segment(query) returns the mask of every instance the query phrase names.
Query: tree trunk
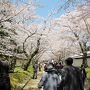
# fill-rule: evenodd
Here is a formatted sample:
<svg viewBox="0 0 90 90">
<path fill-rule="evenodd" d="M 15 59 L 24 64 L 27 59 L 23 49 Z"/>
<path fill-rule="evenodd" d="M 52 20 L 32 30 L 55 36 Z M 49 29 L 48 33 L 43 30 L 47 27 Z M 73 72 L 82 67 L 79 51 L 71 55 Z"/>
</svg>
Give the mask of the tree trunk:
<svg viewBox="0 0 90 90">
<path fill-rule="evenodd" d="M 15 56 L 11 62 L 10 69 L 11 70 L 15 71 L 14 70 L 16 65 L 16 60 L 17 60 Z"/>
<path fill-rule="evenodd" d="M 25 64 L 23 69 L 24 69 L 26 72 L 31 62 L 31 59 L 29 59 L 29 61 Z"/>
<path fill-rule="evenodd" d="M 32 52 L 31 56 L 27 55 L 26 54 L 24 51 L 24 55 L 25 54 L 28 59 L 29 57 L 29 61 L 24 65 L 24 70 L 27 70 L 33 58 L 36 54 L 38 54 L 40 43 L 40 39 L 41 39 L 40 37 L 37 41 L 37 47 L 33 53 Z M 24 43 L 23 46 L 23 50 L 25 51 L 24 46 Z"/>
</svg>

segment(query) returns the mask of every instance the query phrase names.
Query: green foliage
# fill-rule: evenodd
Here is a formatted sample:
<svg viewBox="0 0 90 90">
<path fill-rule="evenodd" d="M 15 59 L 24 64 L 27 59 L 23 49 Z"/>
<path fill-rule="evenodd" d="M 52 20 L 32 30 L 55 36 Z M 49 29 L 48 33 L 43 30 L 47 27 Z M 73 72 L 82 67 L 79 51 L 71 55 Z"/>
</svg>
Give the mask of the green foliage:
<svg viewBox="0 0 90 90">
<path fill-rule="evenodd" d="M 31 73 L 32 75 L 33 73 L 33 66 L 31 65 L 29 66 L 27 71 Z"/>
<path fill-rule="evenodd" d="M 90 67 L 89 67 L 85 69 L 87 74 L 87 78 L 89 78 L 90 80 Z"/>
<path fill-rule="evenodd" d="M 11 84 L 11 88 L 14 90 L 19 82 L 18 79 L 15 78 L 14 75 L 10 75 Z"/>
<path fill-rule="evenodd" d="M 14 90 L 17 85 L 22 82 L 23 82 L 24 79 L 28 77 L 26 76 L 28 76 L 33 73 L 33 70 L 31 65 L 28 69 L 28 71 L 24 71 L 21 67 L 16 67 L 14 71 L 14 73 L 10 74 L 11 84 L 13 90 Z"/>
</svg>

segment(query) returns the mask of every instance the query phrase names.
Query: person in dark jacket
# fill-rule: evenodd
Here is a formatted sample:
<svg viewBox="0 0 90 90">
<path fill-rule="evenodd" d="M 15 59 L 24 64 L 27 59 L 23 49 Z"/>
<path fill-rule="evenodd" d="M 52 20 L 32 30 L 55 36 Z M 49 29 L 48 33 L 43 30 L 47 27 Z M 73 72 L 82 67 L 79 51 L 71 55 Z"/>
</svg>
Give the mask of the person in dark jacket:
<svg viewBox="0 0 90 90">
<path fill-rule="evenodd" d="M 60 63 L 62 62 L 58 63 L 57 63 L 55 68 L 56 68 L 57 71 L 60 71 L 63 67 L 64 66 Z"/>
<path fill-rule="evenodd" d="M 43 86 L 43 90 L 57 90 L 57 88 L 59 84 L 60 80 L 59 82 L 59 77 L 58 76 L 55 69 L 54 69 L 52 64 L 49 64 L 47 68 L 47 70 L 42 77 L 39 83 L 38 84 L 38 88 L 42 88 Z"/>
<path fill-rule="evenodd" d="M 34 64 L 33 67 L 33 78 L 31 79 L 37 79 L 38 68 L 38 64 Z"/>
<path fill-rule="evenodd" d="M 81 76 L 81 74 L 80 69 L 72 65 L 73 63 L 73 59 L 71 58 L 67 58 L 65 61 L 66 65 L 62 70 L 62 80 L 60 84 L 62 87 L 63 85 L 63 90 L 84 90 L 83 83 Z"/>
<path fill-rule="evenodd" d="M 6 61 L 1 61 L 0 59 L 0 90 L 11 90 L 10 80 L 9 73 L 9 63 Z"/>
<path fill-rule="evenodd" d="M 48 64 L 46 62 L 44 65 L 44 71 L 47 71 L 47 68 Z"/>
<path fill-rule="evenodd" d="M 82 76 L 83 84 L 84 85 L 86 77 L 86 73 L 84 65 L 82 63 L 81 68 L 81 72 Z"/>
</svg>

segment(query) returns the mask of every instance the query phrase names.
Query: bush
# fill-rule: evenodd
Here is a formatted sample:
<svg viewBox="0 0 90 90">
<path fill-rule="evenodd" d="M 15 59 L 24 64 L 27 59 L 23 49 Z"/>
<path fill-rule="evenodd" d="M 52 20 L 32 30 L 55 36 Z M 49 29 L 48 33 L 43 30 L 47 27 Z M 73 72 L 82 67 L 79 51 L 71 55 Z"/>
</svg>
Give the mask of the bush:
<svg viewBox="0 0 90 90">
<path fill-rule="evenodd" d="M 85 69 L 87 74 L 87 78 L 90 79 L 90 67 L 89 67 Z"/>
<path fill-rule="evenodd" d="M 16 87 L 19 82 L 18 79 L 17 79 L 12 76 L 10 76 L 11 84 L 11 86 L 12 90 L 15 90 Z"/>
<path fill-rule="evenodd" d="M 10 75 L 11 84 L 12 90 L 15 90 L 16 87 L 19 83 L 23 82 L 24 79 L 28 77 L 26 76 L 30 76 L 28 75 L 33 74 L 33 70 L 31 65 L 28 69 L 28 71 L 24 71 L 21 67 L 16 67 L 13 74 L 12 72 Z"/>
<path fill-rule="evenodd" d="M 29 66 L 27 71 L 32 74 L 33 74 L 33 66 L 31 65 Z"/>
</svg>

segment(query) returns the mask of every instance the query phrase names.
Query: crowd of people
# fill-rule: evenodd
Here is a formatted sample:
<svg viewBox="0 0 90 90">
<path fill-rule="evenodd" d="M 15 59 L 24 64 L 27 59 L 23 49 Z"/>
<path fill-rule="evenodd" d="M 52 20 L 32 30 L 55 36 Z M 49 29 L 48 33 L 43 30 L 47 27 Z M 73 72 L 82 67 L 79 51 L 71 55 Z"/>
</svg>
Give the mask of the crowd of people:
<svg viewBox="0 0 90 90">
<path fill-rule="evenodd" d="M 81 68 L 76 67 L 71 64 L 73 64 L 73 60 L 72 58 L 68 58 L 65 60 L 65 64 L 67 65 L 62 65 L 62 64 L 60 61 L 59 63 L 55 62 L 50 62 L 45 64 L 44 67 L 44 71 L 45 71 L 42 77 L 41 78 L 40 82 L 38 83 L 38 87 L 40 90 L 43 86 L 43 90 L 84 90 L 84 85 L 86 77 L 86 74 L 84 65 L 81 65 Z M 10 71 L 9 70 L 9 63 L 5 61 L 0 61 L 0 90 L 11 90 L 10 80 L 9 75 Z M 33 67 L 33 72 L 34 70 L 33 77 L 31 78 L 36 79 L 37 79 L 37 76 L 38 68 L 40 72 L 41 70 L 41 64 L 34 64 Z"/>
<path fill-rule="evenodd" d="M 86 74 L 85 70 L 84 65 L 81 65 L 81 68 L 76 67 L 71 64 L 73 64 L 73 60 L 72 58 L 68 58 L 65 60 L 65 64 L 67 65 L 64 66 L 60 63 L 52 63 L 52 62 L 45 65 L 44 67 L 44 71 L 45 71 L 39 83 L 38 82 L 38 87 L 40 90 L 43 86 L 43 90 L 84 90 L 84 83 L 86 78 Z"/>
</svg>

